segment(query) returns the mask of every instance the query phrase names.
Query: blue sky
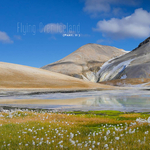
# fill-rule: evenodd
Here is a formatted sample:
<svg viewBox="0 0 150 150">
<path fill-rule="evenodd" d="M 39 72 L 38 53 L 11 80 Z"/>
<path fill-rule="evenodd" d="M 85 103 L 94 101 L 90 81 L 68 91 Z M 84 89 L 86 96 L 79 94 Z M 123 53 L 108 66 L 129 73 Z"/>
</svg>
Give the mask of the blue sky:
<svg viewBox="0 0 150 150">
<path fill-rule="evenodd" d="M 109 45 L 129 51 L 135 48 L 141 42 L 150 35 L 150 9 L 149 11 L 150 1 L 144 0 L 128 0 L 124 1 L 118 0 L 49 0 L 31 0 L 33 1 L 27 0 L 22 1 L 18 0 L 6 0 L 0 2 L 0 53 L 0 60 L 3 62 L 7 62 L 37 67 L 41 67 L 45 65 L 56 61 L 66 56 L 85 44 L 90 43 L 95 43 L 103 45 Z"/>
</svg>

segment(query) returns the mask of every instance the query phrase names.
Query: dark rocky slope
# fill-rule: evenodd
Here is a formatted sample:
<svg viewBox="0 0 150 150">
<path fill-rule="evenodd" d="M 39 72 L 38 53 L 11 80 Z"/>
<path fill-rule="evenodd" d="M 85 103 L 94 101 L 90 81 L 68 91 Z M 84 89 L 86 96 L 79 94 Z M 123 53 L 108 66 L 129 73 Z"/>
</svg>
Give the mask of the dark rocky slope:
<svg viewBox="0 0 150 150">
<path fill-rule="evenodd" d="M 146 40 L 139 44 L 139 46 L 132 51 L 122 56 L 112 60 L 108 61 L 106 65 L 105 63 L 102 68 L 98 73 L 99 79 L 100 82 L 105 81 L 107 81 L 115 79 L 121 79 L 138 78 L 150 78 L 150 37 L 146 39 Z"/>
</svg>

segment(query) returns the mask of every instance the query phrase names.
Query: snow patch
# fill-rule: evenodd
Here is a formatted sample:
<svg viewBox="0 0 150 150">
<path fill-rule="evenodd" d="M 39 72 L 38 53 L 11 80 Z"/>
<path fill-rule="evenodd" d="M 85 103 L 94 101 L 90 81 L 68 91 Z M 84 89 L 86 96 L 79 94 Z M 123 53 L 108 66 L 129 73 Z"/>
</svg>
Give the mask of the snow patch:
<svg viewBox="0 0 150 150">
<path fill-rule="evenodd" d="M 128 53 L 132 51 L 127 51 L 122 49 L 120 50 L 126 53 Z"/>
<path fill-rule="evenodd" d="M 134 59 L 131 59 L 120 63 L 116 66 L 114 66 L 110 63 L 109 62 L 111 61 L 106 62 L 99 71 L 98 73 L 97 73 L 100 78 L 99 81 L 102 81 L 100 82 L 104 81 L 111 80 L 121 73 Z"/>
<path fill-rule="evenodd" d="M 127 75 L 126 74 L 122 76 L 121 79 L 126 79 L 127 77 Z"/>
</svg>

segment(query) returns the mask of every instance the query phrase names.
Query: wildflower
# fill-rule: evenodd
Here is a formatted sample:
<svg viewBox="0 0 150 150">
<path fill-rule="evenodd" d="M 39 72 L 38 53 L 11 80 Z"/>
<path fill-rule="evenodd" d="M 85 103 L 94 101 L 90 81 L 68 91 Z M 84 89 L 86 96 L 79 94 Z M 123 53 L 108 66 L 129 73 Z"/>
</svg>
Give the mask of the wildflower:
<svg viewBox="0 0 150 150">
<path fill-rule="evenodd" d="M 35 143 L 36 142 L 32 141 L 32 145 L 35 145 Z"/>
<path fill-rule="evenodd" d="M 104 136 L 104 140 L 107 140 L 107 138 L 108 137 Z"/>
<path fill-rule="evenodd" d="M 70 137 L 71 139 L 75 136 L 74 135 L 73 133 L 70 133 Z"/>
<path fill-rule="evenodd" d="M 78 146 L 82 146 L 82 143 L 78 143 L 77 147 Z"/>
<path fill-rule="evenodd" d="M 107 130 L 106 135 L 109 135 L 110 134 L 110 130 Z"/>
<path fill-rule="evenodd" d="M 76 142 L 71 139 L 69 139 L 72 144 L 74 145 L 75 143 Z"/>
<path fill-rule="evenodd" d="M 95 132 L 93 132 L 93 136 L 95 136 Z"/>
<path fill-rule="evenodd" d="M 62 139 L 58 144 L 59 144 L 63 143 Z"/>
<path fill-rule="evenodd" d="M 135 128 L 133 131 L 130 129 L 129 128 L 129 133 L 135 133 Z"/>
<path fill-rule="evenodd" d="M 127 127 L 124 129 L 127 130 Z"/>
<path fill-rule="evenodd" d="M 32 132 L 31 128 L 30 130 L 29 128 L 28 131 Z"/>
<path fill-rule="evenodd" d="M 43 142 L 42 141 L 38 144 L 41 145 Z"/>
<path fill-rule="evenodd" d="M 116 140 L 119 140 L 119 137 L 115 137 Z"/>
<path fill-rule="evenodd" d="M 148 134 L 149 131 L 146 131 L 145 134 Z"/>
<path fill-rule="evenodd" d="M 108 146 L 108 144 L 105 144 L 104 147 L 107 148 Z"/>
<path fill-rule="evenodd" d="M 150 116 L 147 120 L 148 123 L 150 123 Z"/>
<path fill-rule="evenodd" d="M 133 126 L 136 125 L 136 122 L 132 123 L 131 121 L 131 125 Z"/>
</svg>

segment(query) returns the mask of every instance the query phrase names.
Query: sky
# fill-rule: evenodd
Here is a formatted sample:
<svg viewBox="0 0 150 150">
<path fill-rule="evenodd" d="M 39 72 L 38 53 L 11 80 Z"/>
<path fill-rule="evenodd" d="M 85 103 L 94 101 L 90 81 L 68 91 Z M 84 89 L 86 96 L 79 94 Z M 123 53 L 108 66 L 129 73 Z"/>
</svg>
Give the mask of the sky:
<svg viewBox="0 0 150 150">
<path fill-rule="evenodd" d="M 61 59 L 73 52 L 83 45 L 90 43 L 113 46 L 119 48 L 130 51 L 137 47 L 143 40 L 150 36 L 150 0 L 124 0 L 126 1 L 118 0 L 42 0 L 6 0 L 4 1 L 0 1 L 0 61 L 30 66 L 38 68 Z"/>
</svg>

